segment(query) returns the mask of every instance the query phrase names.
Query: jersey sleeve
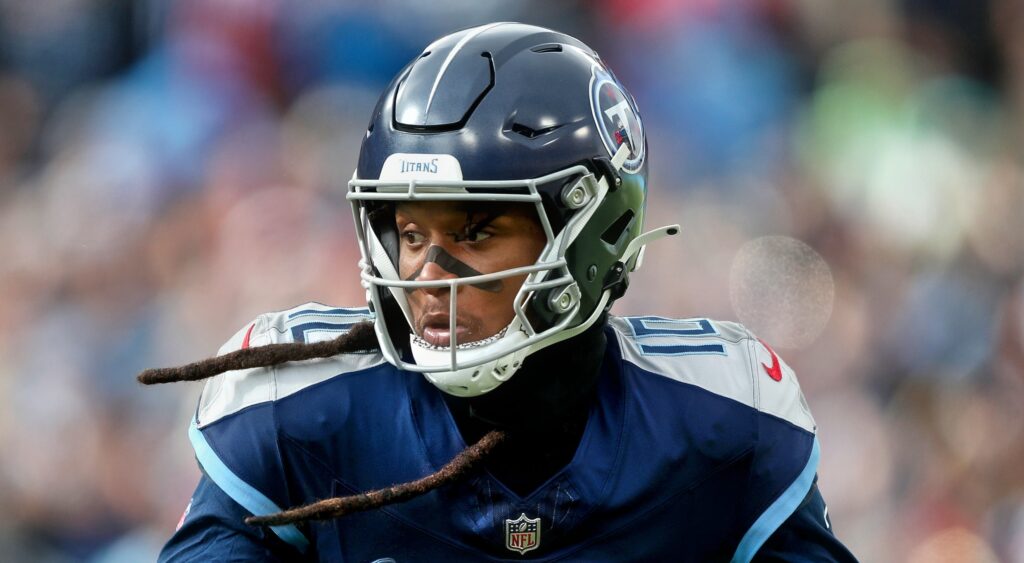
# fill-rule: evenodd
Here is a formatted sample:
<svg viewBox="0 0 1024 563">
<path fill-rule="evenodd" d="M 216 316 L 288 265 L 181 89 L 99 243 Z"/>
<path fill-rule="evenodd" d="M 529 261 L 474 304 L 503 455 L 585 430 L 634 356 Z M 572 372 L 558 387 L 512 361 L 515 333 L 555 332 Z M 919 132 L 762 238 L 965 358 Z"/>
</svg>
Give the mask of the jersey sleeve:
<svg viewBox="0 0 1024 563">
<path fill-rule="evenodd" d="M 245 524 L 243 519 L 251 513 L 236 502 L 208 477 L 202 476 L 177 530 L 164 547 L 158 559 L 159 563 L 179 563 L 204 561 L 234 562 L 263 561 L 273 562 L 294 561 L 296 557 L 294 547 L 284 542 L 273 532 L 261 527 L 253 527 Z"/>
<path fill-rule="evenodd" d="M 764 342 L 751 335 L 748 341 L 753 396 L 752 401 L 757 410 L 757 435 L 742 515 L 748 526 L 736 550 L 733 561 L 855 561 L 826 525 L 824 518 L 824 501 L 816 487 L 817 473 L 821 453 L 816 426 L 793 370 Z"/>
<path fill-rule="evenodd" d="M 720 454 L 725 459 L 742 459 L 746 467 L 729 486 L 732 497 L 727 502 L 730 515 L 729 536 L 722 552 L 732 552 L 731 562 L 750 562 L 767 545 L 776 550 L 783 538 L 789 538 L 788 545 L 799 545 L 792 539 L 800 535 L 810 553 L 810 542 L 820 540 L 829 546 L 837 542 L 833 535 L 816 533 L 803 515 L 820 495 L 815 487 L 820 451 L 816 425 L 793 370 L 765 343 L 740 324 L 700 318 L 680 319 L 647 316 L 643 317 L 611 317 L 609 322 L 619 335 L 623 360 L 646 372 L 677 381 L 733 402 L 728 426 L 708 420 L 699 423 L 686 419 L 687 433 L 699 425 L 728 456 Z M 798 548 L 790 560 L 808 560 L 796 555 Z"/>
<path fill-rule="evenodd" d="M 221 507 L 231 507 L 223 516 L 224 520 L 233 518 L 246 527 L 242 520 L 247 515 L 266 515 L 309 502 L 308 491 L 302 491 L 303 475 L 286 455 L 287 435 L 277 409 L 282 399 L 338 375 L 367 368 L 383 362 L 380 354 L 351 354 L 344 357 L 292 363 L 283 366 L 228 371 L 208 380 L 189 426 L 188 435 L 204 477 L 203 487 L 216 490 L 230 501 L 211 504 L 211 510 Z M 334 338 L 370 316 L 366 308 L 335 308 L 316 303 L 307 303 L 292 309 L 264 314 L 242 327 L 218 352 L 222 355 L 241 349 L 266 345 L 322 341 Z M 270 535 L 243 535 L 253 541 L 273 536 L 275 542 L 291 547 L 293 556 L 309 552 L 311 543 L 306 533 L 296 525 L 270 526 Z M 218 533 L 213 536 L 217 541 L 226 536 Z"/>
<path fill-rule="evenodd" d="M 281 452 L 273 402 L 276 386 L 276 370 L 271 367 L 226 372 L 209 380 L 203 392 L 195 415 L 189 425 L 188 435 L 204 477 L 201 488 L 205 490 L 213 488 L 232 502 L 211 503 L 211 509 L 230 508 L 220 518 L 224 520 L 237 518 L 240 526 L 248 527 L 242 520 L 245 516 L 275 513 L 292 506 Z M 276 333 L 267 314 L 244 327 L 219 350 L 220 355 L 239 349 L 274 343 Z M 309 540 L 294 524 L 269 528 L 277 540 L 303 554 L 309 549 Z M 237 532 L 239 528 L 232 526 L 227 529 Z M 244 535 L 250 539 L 263 536 Z M 227 537 L 218 533 L 215 538 Z"/>
<path fill-rule="evenodd" d="M 776 530 L 761 547 L 753 559 L 753 563 L 766 563 L 803 561 L 849 563 L 856 563 L 856 558 L 835 536 L 829 519 L 825 502 L 815 483 L 794 513 Z"/>
</svg>

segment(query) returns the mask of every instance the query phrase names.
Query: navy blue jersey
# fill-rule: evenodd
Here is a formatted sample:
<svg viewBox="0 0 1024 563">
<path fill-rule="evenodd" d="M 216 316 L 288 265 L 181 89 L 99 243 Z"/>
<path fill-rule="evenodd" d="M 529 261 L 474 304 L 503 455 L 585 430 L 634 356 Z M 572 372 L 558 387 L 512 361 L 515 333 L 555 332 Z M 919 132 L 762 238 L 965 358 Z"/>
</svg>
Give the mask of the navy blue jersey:
<svg viewBox="0 0 1024 563">
<path fill-rule="evenodd" d="M 183 523 L 160 557 L 165 561 L 281 559 L 340 561 L 647 561 L 854 560 L 833 535 L 814 481 L 820 454 L 813 421 L 792 370 L 740 325 L 699 319 L 676 320 L 653 317 L 611 318 L 606 329 L 608 346 L 584 433 L 572 461 L 527 496 L 517 495 L 485 470 L 407 502 L 330 521 L 265 529 L 246 526 L 241 520 L 249 514 L 265 514 L 331 497 L 349 495 L 417 479 L 438 470 L 466 447 L 440 391 L 418 374 L 397 370 L 376 353 L 355 354 L 224 374 L 208 382 L 189 432 L 203 476 Z M 334 309 L 314 304 L 263 316 L 234 337 L 221 351 L 278 342 L 315 341 L 333 337 L 369 315 L 365 309 Z"/>
</svg>

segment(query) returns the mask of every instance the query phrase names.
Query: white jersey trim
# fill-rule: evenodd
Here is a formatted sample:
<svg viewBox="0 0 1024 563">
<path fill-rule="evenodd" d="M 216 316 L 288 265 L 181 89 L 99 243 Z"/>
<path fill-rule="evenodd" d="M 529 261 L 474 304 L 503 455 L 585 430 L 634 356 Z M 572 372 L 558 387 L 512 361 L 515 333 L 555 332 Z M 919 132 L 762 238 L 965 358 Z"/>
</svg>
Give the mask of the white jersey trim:
<svg viewBox="0 0 1024 563">
<path fill-rule="evenodd" d="M 671 319 L 660 317 L 613 317 L 608 322 L 615 330 L 624 360 L 646 371 L 698 387 L 783 419 L 811 433 L 816 433 L 816 426 L 793 370 L 741 324 L 703 319 Z M 782 376 L 776 381 L 772 374 Z"/>
<path fill-rule="evenodd" d="M 226 372 L 209 380 L 202 394 L 196 416 L 197 426 L 201 428 L 251 406 L 284 398 L 315 384 L 337 376 L 371 368 L 385 362 L 380 353 L 343 354 L 330 358 L 289 363 L 280 366 Z M 222 346 L 218 356 L 241 348 L 247 339 L 249 347 L 278 343 L 290 343 L 296 341 L 295 335 L 301 335 L 301 340 L 310 343 L 335 338 L 352 324 L 373 318 L 367 309 L 335 309 L 318 303 L 308 303 L 288 310 L 260 315 L 255 321 L 246 325 Z"/>
</svg>

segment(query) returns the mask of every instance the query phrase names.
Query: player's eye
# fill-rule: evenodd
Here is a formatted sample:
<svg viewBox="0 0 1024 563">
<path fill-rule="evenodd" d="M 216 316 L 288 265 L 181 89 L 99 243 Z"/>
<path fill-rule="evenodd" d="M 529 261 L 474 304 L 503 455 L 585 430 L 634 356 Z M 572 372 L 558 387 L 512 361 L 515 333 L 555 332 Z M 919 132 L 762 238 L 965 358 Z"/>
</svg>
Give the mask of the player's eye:
<svg viewBox="0 0 1024 563">
<path fill-rule="evenodd" d="M 403 231 L 401 235 L 403 242 L 408 245 L 415 245 L 424 243 L 426 241 L 426 237 L 422 234 L 416 231 Z"/>
<path fill-rule="evenodd" d="M 489 228 L 493 218 L 489 218 L 479 222 L 468 224 L 458 233 L 454 233 L 456 242 L 464 242 L 477 243 L 482 242 L 493 236 L 493 230 Z"/>
<path fill-rule="evenodd" d="M 470 242 L 481 242 L 491 237 L 493 234 L 483 231 L 476 231 L 470 230 L 463 236 L 463 240 Z"/>
</svg>

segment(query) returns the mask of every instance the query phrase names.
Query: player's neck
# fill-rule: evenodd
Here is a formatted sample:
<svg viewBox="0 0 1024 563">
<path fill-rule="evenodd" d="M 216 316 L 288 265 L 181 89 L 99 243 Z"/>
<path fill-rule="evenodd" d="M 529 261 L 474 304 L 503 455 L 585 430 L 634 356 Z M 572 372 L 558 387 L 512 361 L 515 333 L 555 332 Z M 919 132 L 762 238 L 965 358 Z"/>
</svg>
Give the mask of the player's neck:
<svg viewBox="0 0 1024 563">
<path fill-rule="evenodd" d="M 487 463 L 488 468 L 500 481 L 518 494 L 524 495 L 535 489 L 570 462 L 579 444 L 584 431 L 607 343 L 602 321 L 576 338 L 531 355 L 514 377 L 491 393 L 470 400 L 447 396 L 446 400 L 461 433 L 466 443 L 473 443 L 488 431 L 499 428 L 509 431 L 509 438 Z"/>
</svg>

